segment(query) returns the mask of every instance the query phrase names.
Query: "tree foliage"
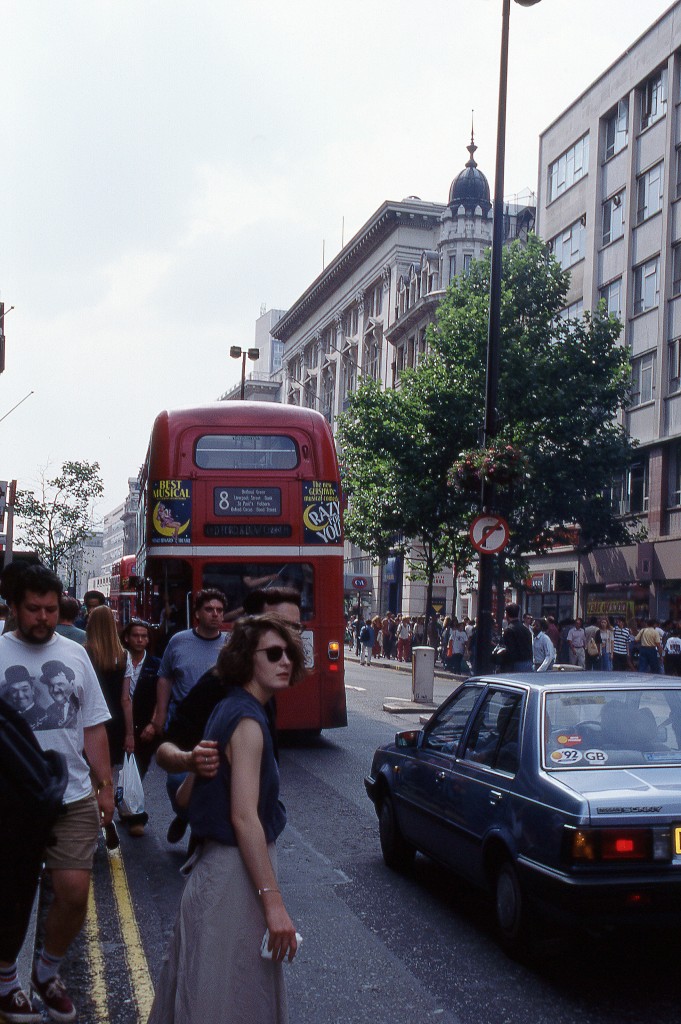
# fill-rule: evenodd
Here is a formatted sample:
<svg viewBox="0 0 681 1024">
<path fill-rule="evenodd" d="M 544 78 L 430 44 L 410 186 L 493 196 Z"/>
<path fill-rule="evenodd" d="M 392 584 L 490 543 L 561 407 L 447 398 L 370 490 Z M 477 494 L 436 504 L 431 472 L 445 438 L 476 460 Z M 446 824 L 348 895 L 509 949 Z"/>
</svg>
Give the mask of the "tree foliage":
<svg viewBox="0 0 681 1024">
<path fill-rule="evenodd" d="M 441 416 L 434 395 L 424 393 L 424 382 L 415 374 L 404 374 L 400 389 L 384 391 L 378 382 L 368 378 L 349 399 L 347 412 L 340 417 L 338 427 L 344 487 L 350 499 L 344 525 L 347 537 L 378 560 L 393 552 L 406 554 L 412 577 L 425 579 L 427 584 L 427 608 L 431 607 L 433 577 L 440 569 L 454 564 L 459 572 L 464 571 L 471 558 L 472 550 L 466 534 L 461 532 L 462 516 L 467 503 L 446 483 L 449 465 L 448 424 Z"/>
<path fill-rule="evenodd" d="M 73 557 L 91 535 L 93 525 L 92 502 L 101 496 L 104 491 L 99 462 L 65 461 L 59 473 L 53 478 L 47 478 L 47 470 L 43 471 L 37 492 L 23 489 L 17 493 L 16 510 L 22 541 L 38 554 L 44 564 L 56 572 L 67 572 Z"/>
<path fill-rule="evenodd" d="M 581 548 L 630 542 L 639 526 L 616 515 L 610 497 L 610 483 L 630 465 L 635 450 L 617 414 L 626 406 L 631 384 L 628 352 L 619 342 L 621 324 L 602 310 L 568 321 L 557 316 L 565 304 L 569 279 L 539 239 L 532 235 L 527 245 L 514 244 L 503 252 L 503 269 L 498 430 L 499 442 L 522 452 L 523 473 L 497 491 L 497 508 L 509 521 L 511 536 L 506 558 L 511 578 L 521 579 L 525 571 L 524 554 L 543 551 L 578 527 Z M 469 276 L 454 278 L 428 332 L 429 355 L 416 370 L 402 372 L 399 389 L 383 391 L 379 383 L 366 379 L 349 399 L 347 412 L 340 418 L 338 435 L 346 490 L 350 497 L 345 529 L 349 538 L 378 560 L 396 548 L 406 550 L 412 538 L 422 550 L 426 578 L 452 562 L 463 569 L 472 559 L 467 530 L 479 507 L 480 493 L 448 484 L 448 472 L 461 454 L 479 446 L 484 413 L 490 265 L 490 253 L 473 263 Z"/>
<path fill-rule="evenodd" d="M 507 554 L 523 571 L 523 554 L 548 550 L 552 543 L 579 530 L 579 548 L 588 551 L 596 546 L 624 544 L 640 535 L 639 523 L 619 517 L 611 501 L 611 484 L 631 465 L 635 450 L 619 415 L 628 402 L 631 386 L 628 350 L 619 343 L 621 323 L 601 309 L 567 321 L 558 315 L 564 305 L 570 279 L 535 235 L 524 248 L 517 243 L 504 251 L 503 270 L 498 427 L 499 440 L 523 452 L 525 472 L 507 486 L 498 488 L 496 510 L 508 518 L 512 533 Z M 450 422 L 460 452 L 477 444 L 484 411 L 490 258 L 488 254 L 473 265 L 470 276 L 453 281 L 428 335 L 432 354 L 422 372 L 442 380 L 447 391 L 468 398 L 469 416 Z M 471 516 L 477 510 L 479 496 L 469 494 Z"/>
</svg>

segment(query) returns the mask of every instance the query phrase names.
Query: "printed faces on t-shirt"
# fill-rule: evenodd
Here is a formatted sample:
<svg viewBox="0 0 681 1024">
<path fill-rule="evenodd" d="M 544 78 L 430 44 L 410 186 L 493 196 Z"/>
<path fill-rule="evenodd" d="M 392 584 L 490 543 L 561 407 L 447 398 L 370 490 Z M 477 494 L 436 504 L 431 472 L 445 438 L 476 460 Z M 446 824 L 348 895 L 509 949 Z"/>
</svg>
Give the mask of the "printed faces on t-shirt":
<svg viewBox="0 0 681 1024">
<path fill-rule="evenodd" d="M 17 711 L 21 714 L 34 731 L 61 729 L 76 729 L 80 700 L 76 684 L 76 674 L 73 668 L 61 660 L 47 658 L 41 665 L 36 659 L 30 668 L 25 664 L 11 664 L 6 666 L 4 674 L 0 675 L 0 695 Z"/>
</svg>

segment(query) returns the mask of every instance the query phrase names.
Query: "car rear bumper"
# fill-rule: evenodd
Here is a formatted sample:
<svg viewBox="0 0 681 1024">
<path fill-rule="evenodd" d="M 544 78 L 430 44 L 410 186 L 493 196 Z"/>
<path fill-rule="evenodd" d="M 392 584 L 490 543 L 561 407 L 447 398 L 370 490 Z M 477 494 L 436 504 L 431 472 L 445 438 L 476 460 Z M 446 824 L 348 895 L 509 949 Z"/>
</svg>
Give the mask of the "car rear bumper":
<svg viewBox="0 0 681 1024">
<path fill-rule="evenodd" d="M 660 921 L 677 921 L 681 910 L 681 871 L 665 868 L 659 872 L 625 876 L 574 874 L 552 870 L 527 860 L 518 860 L 518 870 L 527 895 L 538 903 L 552 908 L 552 912 L 566 918 L 582 921 L 615 922 L 620 918 L 631 922 L 632 916 L 652 917 Z"/>
</svg>

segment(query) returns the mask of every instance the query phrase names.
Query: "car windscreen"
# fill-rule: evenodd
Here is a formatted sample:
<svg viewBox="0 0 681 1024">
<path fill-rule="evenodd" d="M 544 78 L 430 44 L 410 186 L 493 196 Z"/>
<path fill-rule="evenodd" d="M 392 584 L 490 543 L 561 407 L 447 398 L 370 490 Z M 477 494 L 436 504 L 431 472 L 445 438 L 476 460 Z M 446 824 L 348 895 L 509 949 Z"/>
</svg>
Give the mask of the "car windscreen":
<svg viewBox="0 0 681 1024">
<path fill-rule="evenodd" d="M 550 691 L 545 694 L 544 717 L 544 767 L 552 769 L 620 767 L 624 766 L 645 767 L 681 764 L 681 684 L 675 687 L 628 689 L 595 688 L 589 691 Z"/>
</svg>

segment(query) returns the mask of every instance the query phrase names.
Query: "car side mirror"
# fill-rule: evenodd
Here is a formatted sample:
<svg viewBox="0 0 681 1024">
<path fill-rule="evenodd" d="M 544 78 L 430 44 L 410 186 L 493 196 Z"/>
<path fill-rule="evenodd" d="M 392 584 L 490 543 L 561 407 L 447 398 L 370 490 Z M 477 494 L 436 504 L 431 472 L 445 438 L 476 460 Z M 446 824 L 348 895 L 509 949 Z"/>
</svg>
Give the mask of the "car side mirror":
<svg viewBox="0 0 681 1024">
<path fill-rule="evenodd" d="M 402 748 L 417 748 L 420 734 L 420 730 L 408 730 L 410 731 L 397 732 L 395 739 L 395 746 Z"/>
</svg>

